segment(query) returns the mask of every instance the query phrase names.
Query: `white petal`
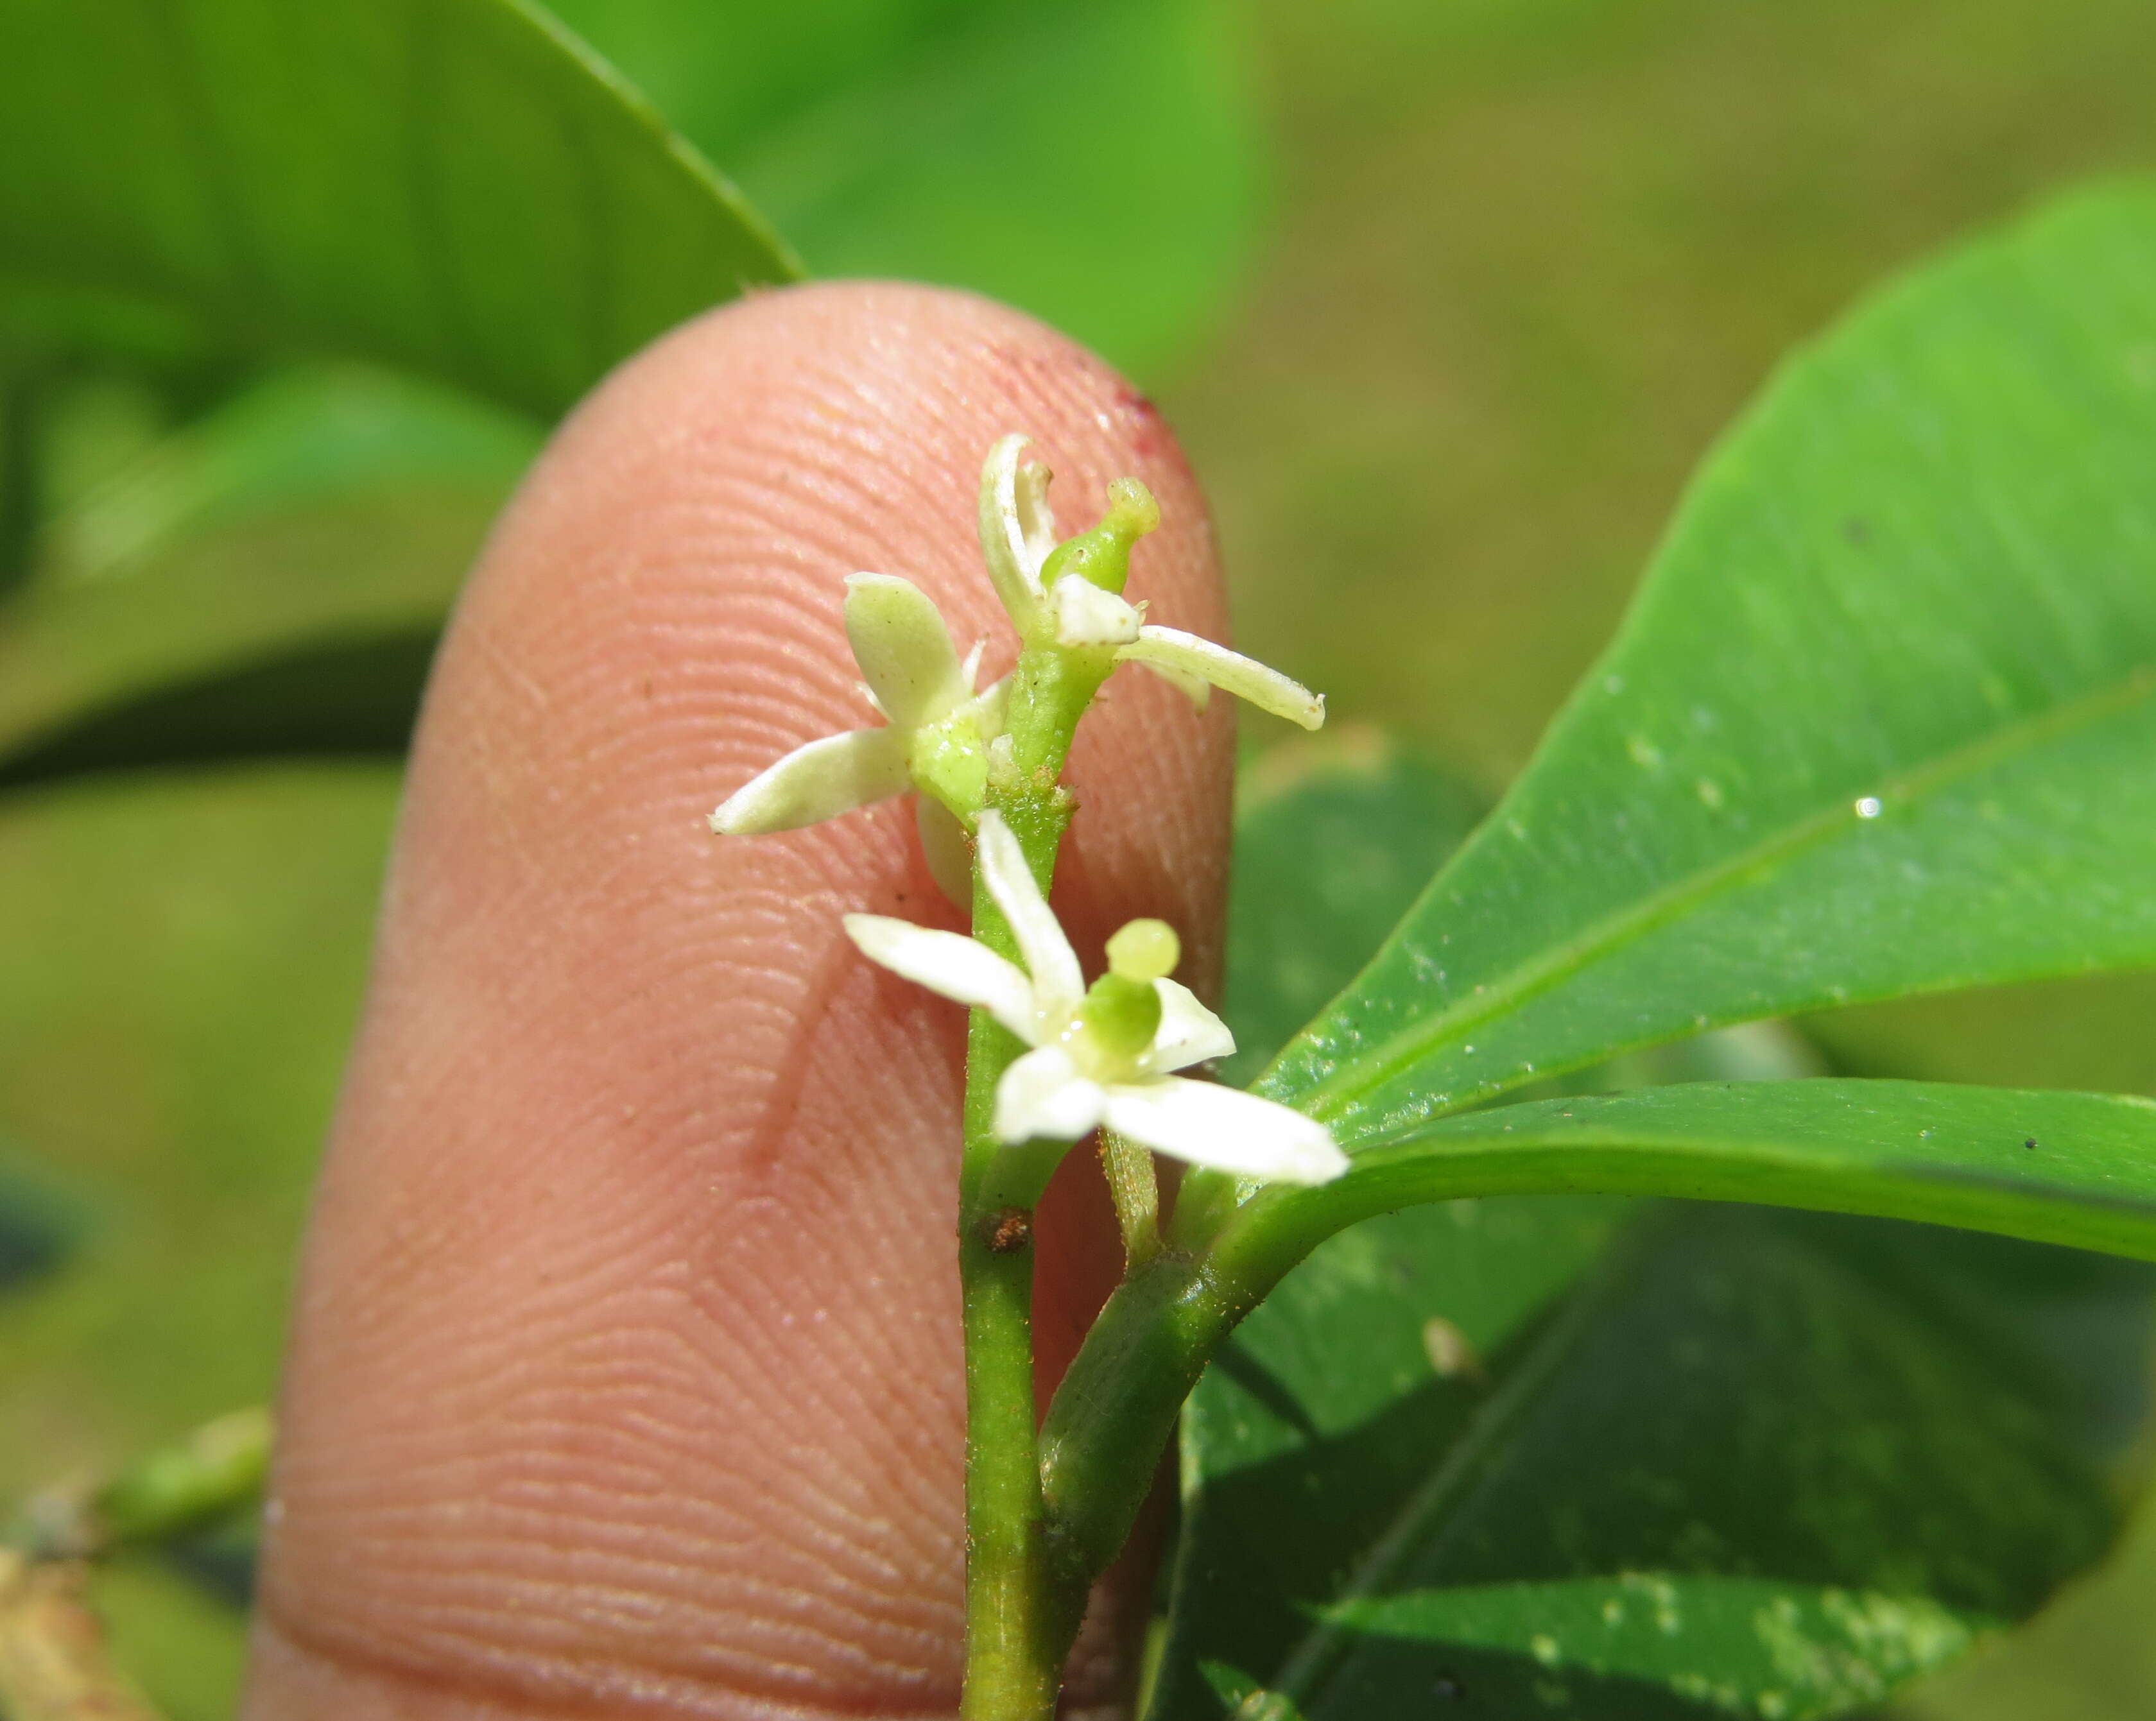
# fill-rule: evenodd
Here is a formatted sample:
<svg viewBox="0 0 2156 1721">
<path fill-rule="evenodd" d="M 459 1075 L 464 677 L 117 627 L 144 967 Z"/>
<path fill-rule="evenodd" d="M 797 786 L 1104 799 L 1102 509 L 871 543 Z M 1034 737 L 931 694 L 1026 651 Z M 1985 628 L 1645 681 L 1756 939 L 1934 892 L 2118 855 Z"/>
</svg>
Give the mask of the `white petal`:
<svg viewBox="0 0 2156 1721">
<path fill-rule="evenodd" d="M 1152 1071 L 1165 1073 L 1233 1053 L 1236 1046 L 1231 1032 L 1219 1017 L 1202 1004 L 1188 988 L 1168 977 L 1152 982 L 1162 1005 L 1162 1016 L 1147 1060 Z"/>
<path fill-rule="evenodd" d="M 711 829 L 716 834 L 762 834 L 801 827 L 904 791 L 911 786 L 903 745 L 897 732 L 887 728 L 850 731 L 809 742 L 785 755 L 732 796 L 707 817 Z"/>
<path fill-rule="evenodd" d="M 1007 725 L 1007 714 L 1011 687 L 1011 676 L 1005 675 L 973 697 L 968 713 L 978 732 L 984 736 L 992 738 L 1002 735 Z"/>
<path fill-rule="evenodd" d="M 940 719 L 971 694 L 971 685 L 943 621 L 932 602 L 911 582 L 896 576 L 861 572 L 848 576 L 844 618 L 853 653 L 879 707 L 896 727 L 909 731 Z"/>
<path fill-rule="evenodd" d="M 1138 612 L 1119 595 L 1107 591 L 1079 574 L 1066 574 L 1058 580 L 1048 597 L 1056 643 L 1067 648 L 1129 647 L 1141 638 L 1142 625 Z"/>
<path fill-rule="evenodd" d="M 865 957 L 902 976 L 957 1002 L 987 1010 L 1001 1024 L 1030 1043 L 1037 1035 L 1031 986 L 1016 966 L 969 937 L 923 927 L 893 917 L 851 913 L 843 917 L 844 930 Z"/>
<path fill-rule="evenodd" d="M 948 899 L 963 910 L 970 912 L 973 900 L 972 844 L 959 818 L 932 795 L 924 791 L 916 796 L 916 824 L 925 857 L 932 875 Z"/>
<path fill-rule="evenodd" d="M 1284 1105 L 1238 1090 L 1170 1075 L 1142 1083 L 1114 1084 L 1108 1088 L 1105 1120 L 1111 1127 L 1145 1145 L 1194 1164 L 1269 1181 L 1308 1183 L 1327 1182 L 1348 1170 L 1349 1163 L 1324 1125 Z"/>
<path fill-rule="evenodd" d="M 1117 652 L 1118 661 L 1136 661 L 1164 671 L 1172 669 L 1201 678 L 1236 696 L 1310 730 L 1319 729 L 1324 721 L 1324 699 L 1276 670 L 1212 642 L 1180 630 L 1151 625 L 1143 627 L 1137 640 Z"/>
<path fill-rule="evenodd" d="M 998 1085 L 993 1127 L 997 1138 L 1009 1145 L 1034 1140 L 1076 1140 L 1099 1124 L 1106 1095 L 1100 1085 L 1081 1075 L 1066 1050 L 1053 1044 L 1025 1054 L 1010 1065 Z"/>
<path fill-rule="evenodd" d="M 1018 840 L 998 813 L 991 808 L 980 816 L 977 851 L 982 879 L 1009 925 L 1034 988 L 1034 1005 L 1047 1021 L 1059 1021 L 1076 1007 L 1085 993 L 1082 975 L 1074 951 L 1034 880 Z"/>
<path fill-rule="evenodd" d="M 1202 713 L 1208 708 L 1212 685 L 1205 679 L 1170 662 L 1157 662 L 1134 657 L 1126 651 L 1118 656 L 1125 660 L 1133 661 L 1167 682 L 1185 695 L 1196 710 Z"/>
<path fill-rule="evenodd" d="M 993 448 L 983 467 L 978 516 L 981 547 L 992 581 L 1007 611 L 1023 630 L 1041 598 L 1040 568 L 1055 541 L 1054 522 L 1046 501 L 1047 469 L 1037 463 L 1020 463 L 1029 439 L 1016 433 L 1002 438 Z"/>
<path fill-rule="evenodd" d="M 1042 566 L 1061 539 L 1047 494 L 1053 474 L 1045 463 L 1024 460 L 1018 468 L 1014 485 L 1016 516 L 1023 541 L 1026 563 L 1034 585 L 1039 586 Z"/>
</svg>

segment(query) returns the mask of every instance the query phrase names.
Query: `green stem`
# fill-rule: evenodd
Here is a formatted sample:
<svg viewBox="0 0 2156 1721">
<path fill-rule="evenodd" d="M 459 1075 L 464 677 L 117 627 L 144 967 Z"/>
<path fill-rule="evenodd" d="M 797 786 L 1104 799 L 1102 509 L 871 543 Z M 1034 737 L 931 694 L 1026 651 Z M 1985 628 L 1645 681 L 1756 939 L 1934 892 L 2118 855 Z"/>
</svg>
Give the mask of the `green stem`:
<svg viewBox="0 0 2156 1721">
<path fill-rule="evenodd" d="M 257 1407 L 232 1412 L 198 1428 L 183 1443 L 152 1453 L 104 1485 L 91 1500 L 91 1510 L 105 1539 L 112 1543 L 146 1543 L 168 1539 L 259 1501 L 267 1473 L 274 1432 L 269 1411 Z"/>
<path fill-rule="evenodd" d="M 1105 1305 L 1054 1398 L 1040 1436 L 1042 1498 L 1052 1556 L 1069 1582 L 1090 1581 L 1115 1558 L 1130 1534 L 1183 1402 L 1206 1362 L 1235 1325 L 1270 1287 L 1224 1278 L 1209 1263 L 1181 1253 L 1163 1253 L 1130 1276 Z"/>
<path fill-rule="evenodd" d="M 1055 1714 L 1063 1665 L 1083 1614 L 1087 1585 L 1050 1560 L 1040 1483 L 1030 1316 L 1034 1257 L 1031 1215 L 1065 1146 L 1062 1143 L 1002 1147 L 992 1129 L 997 1083 L 1024 1047 L 983 1012 L 970 1024 L 961 1191 L 959 1251 L 967 1386 L 967 1663 L 961 1713 L 966 1721 L 1050 1721 Z M 1048 889 L 1070 805 L 1056 782 L 1083 703 L 1060 664 L 1029 651 L 1021 658 L 1012 718 L 1014 768 L 991 778 L 988 799 L 1011 827 L 1044 894 Z M 1013 960 L 1019 955 L 1007 923 L 977 876 L 973 935 Z"/>
<path fill-rule="evenodd" d="M 970 1721 L 1026 1721 L 1054 1716 L 1061 1662 L 1050 1653 L 1040 1476 L 1036 1455 L 1030 1308 L 1033 1253 L 1028 1220 L 1011 1213 L 973 1213 L 962 1229 L 960 1248 L 967 1377 L 968 1657 L 961 1713 Z"/>
</svg>

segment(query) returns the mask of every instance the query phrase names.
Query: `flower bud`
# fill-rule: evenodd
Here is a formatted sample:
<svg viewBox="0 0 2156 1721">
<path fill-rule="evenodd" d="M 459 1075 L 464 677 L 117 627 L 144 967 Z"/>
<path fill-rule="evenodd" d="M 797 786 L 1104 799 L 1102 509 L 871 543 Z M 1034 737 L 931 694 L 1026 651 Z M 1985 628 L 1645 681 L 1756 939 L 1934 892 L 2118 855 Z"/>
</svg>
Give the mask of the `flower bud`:
<svg viewBox="0 0 2156 1721">
<path fill-rule="evenodd" d="M 1157 919 L 1139 919 L 1128 923 L 1108 940 L 1106 950 L 1111 971 L 1122 978 L 1145 984 L 1172 975 L 1180 959 L 1179 939 L 1169 924 Z"/>
<path fill-rule="evenodd" d="M 1157 528 L 1161 516 L 1158 503 L 1147 487 L 1134 478 L 1121 478 L 1109 484 L 1109 508 L 1098 525 L 1059 545 L 1045 561 L 1040 575 L 1043 589 L 1051 589 L 1059 578 L 1075 572 L 1108 592 L 1121 593 L 1128 578 L 1130 550 L 1137 539 Z"/>
</svg>

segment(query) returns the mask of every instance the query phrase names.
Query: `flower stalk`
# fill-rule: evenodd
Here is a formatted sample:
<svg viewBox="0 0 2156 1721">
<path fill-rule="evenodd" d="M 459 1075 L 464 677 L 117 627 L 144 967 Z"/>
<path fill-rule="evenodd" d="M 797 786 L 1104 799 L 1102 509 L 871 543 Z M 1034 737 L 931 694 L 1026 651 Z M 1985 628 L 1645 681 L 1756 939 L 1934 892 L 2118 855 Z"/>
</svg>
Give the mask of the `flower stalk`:
<svg viewBox="0 0 2156 1721">
<path fill-rule="evenodd" d="M 1150 1381 L 1191 1374 L 1188 1339 L 1217 1327 L 1221 1309 L 1185 1294 L 1206 1277 L 1190 1255 L 1163 1248 L 1153 1150 L 1241 1179 L 1315 1184 L 1337 1176 L 1348 1164 L 1324 1126 L 1287 1107 L 1177 1073 L 1235 1049 L 1226 1025 L 1172 977 L 1181 942 L 1164 922 L 1134 920 L 1108 942 L 1107 971 L 1089 986 L 1046 898 L 1075 804 L 1060 781 L 1080 720 L 1119 664 L 1135 662 L 1164 677 L 1202 707 L 1214 685 L 1311 729 L 1322 722 L 1322 700 L 1277 672 L 1197 637 L 1151 624 L 1124 594 L 1133 545 L 1159 523 L 1158 505 L 1136 479 L 1117 479 L 1097 525 L 1060 540 L 1047 504 L 1047 470 L 1023 458 L 1025 438 L 1008 436 L 989 453 L 978 498 L 978 525 L 988 572 L 1019 638 L 1010 675 L 977 692 L 979 648 L 963 661 L 928 597 L 901 578 L 862 573 L 848 580 L 847 636 L 881 725 L 803 744 L 735 792 L 710 817 L 719 835 L 778 832 L 901 793 L 916 793 L 924 851 L 946 893 L 972 909 L 970 938 L 871 914 L 845 916 L 846 931 L 866 957 L 970 1007 L 958 1233 L 967 1393 L 967 1667 L 960 1712 L 966 1721 L 1050 1721 L 1091 1584 L 1121 1546 L 1182 1393 L 1162 1406 L 1143 1380 L 1115 1382 L 1137 1447 L 1106 1454 L 1096 1438 L 1066 1439 L 1051 1415 L 1045 1454 L 1037 1415 L 1031 1323 L 1034 1208 L 1068 1147 L 1096 1129 L 1126 1246 L 1127 1281 L 1110 1309 L 1188 1309 L 1142 1333 L 1122 1315 L 1123 1347 L 1168 1345 L 1175 1357 L 1131 1356 Z"/>
<path fill-rule="evenodd" d="M 966 1376 L 967 1662 L 960 1714 L 968 1721 L 1044 1721 L 1053 1716 L 1067 1643 L 1062 1620 L 1085 1602 L 1055 1593 L 1050 1577 L 1039 1462 L 1031 1316 L 1034 1267 L 1033 1212 L 1057 1160 L 1050 1154 L 1013 1152 L 993 1129 L 996 1094 L 1004 1076 L 1025 1050 L 1023 1042 L 985 1010 L 976 1008 L 969 1025 L 959 1224 L 959 1260 Z M 993 950 L 1015 958 L 1017 942 L 984 880 L 977 883 L 973 935 Z M 1043 817 L 1029 822 L 1034 840 L 1019 839 L 1044 889 L 1052 870 L 1062 822 Z"/>
</svg>

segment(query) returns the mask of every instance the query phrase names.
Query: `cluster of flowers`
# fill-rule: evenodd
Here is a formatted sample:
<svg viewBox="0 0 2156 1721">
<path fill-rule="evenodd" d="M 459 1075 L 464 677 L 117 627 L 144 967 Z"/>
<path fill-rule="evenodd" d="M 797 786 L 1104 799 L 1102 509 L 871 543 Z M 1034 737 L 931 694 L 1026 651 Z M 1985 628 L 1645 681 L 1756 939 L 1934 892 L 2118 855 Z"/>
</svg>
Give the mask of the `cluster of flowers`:
<svg viewBox="0 0 2156 1721">
<path fill-rule="evenodd" d="M 1133 920 L 1108 941 L 1108 971 L 1091 986 L 990 792 L 996 773 L 1012 771 L 1012 677 L 977 690 L 981 645 L 962 660 L 939 612 L 919 588 L 896 576 L 861 573 L 849 576 L 844 616 L 850 645 L 882 725 L 813 740 L 788 754 L 732 795 L 709 817 L 713 832 L 728 836 L 787 831 L 913 790 L 925 853 L 943 889 L 963 905 L 972 899 L 973 868 L 1012 931 L 1023 969 L 977 940 L 877 914 L 846 915 L 846 931 L 869 959 L 950 999 L 986 1012 L 1031 1049 L 1012 1063 L 998 1083 L 993 1128 L 1004 1143 L 1076 1140 L 1101 1125 L 1156 1150 L 1249 1178 L 1308 1183 L 1337 1176 L 1348 1164 L 1323 1125 L 1287 1107 L 1175 1073 L 1234 1051 L 1227 1026 L 1170 976 L 1181 954 L 1175 932 L 1160 920 Z M 1158 523 L 1158 504 L 1136 479 L 1111 484 L 1108 514 L 1093 531 L 1060 540 L 1047 499 L 1048 469 L 1024 458 L 1027 439 L 1014 434 L 998 443 L 984 466 L 978 515 L 983 551 L 993 582 L 1023 642 L 1019 674 L 1076 687 L 1079 709 L 1116 665 L 1136 662 L 1170 681 L 1202 709 L 1214 686 L 1312 730 L 1323 723 L 1323 700 L 1278 672 L 1199 637 L 1152 623 L 1122 595 L 1130 544 Z"/>
</svg>

